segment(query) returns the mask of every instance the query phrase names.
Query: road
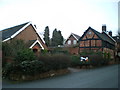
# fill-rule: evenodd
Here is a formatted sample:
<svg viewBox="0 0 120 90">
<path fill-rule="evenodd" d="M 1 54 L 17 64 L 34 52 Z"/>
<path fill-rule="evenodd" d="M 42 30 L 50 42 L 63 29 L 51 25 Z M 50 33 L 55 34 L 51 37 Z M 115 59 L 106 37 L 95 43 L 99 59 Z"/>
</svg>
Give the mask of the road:
<svg viewBox="0 0 120 90">
<path fill-rule="evenodd" d="M 68 74 L 60 76 L 45 79 L 37 80 L 35 81 L 22 83 L 12 84 L 9 82 L 3 81 L 3 88 L 118 88 L 118 65 L 111 65 L 113 66 L 108 66 L 95 69 L 81 70 L 77 70 L 74 72 L 72 72 Z"/>
</svg>

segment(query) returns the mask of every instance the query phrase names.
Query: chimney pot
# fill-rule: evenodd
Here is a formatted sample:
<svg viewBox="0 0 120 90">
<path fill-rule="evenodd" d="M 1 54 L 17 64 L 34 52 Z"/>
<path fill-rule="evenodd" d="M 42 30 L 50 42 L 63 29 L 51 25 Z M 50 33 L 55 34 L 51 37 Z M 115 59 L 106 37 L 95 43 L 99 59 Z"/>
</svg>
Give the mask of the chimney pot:
<svg viewBox="0 0 120 90">
<path fill-rule="evenodd" d="M 112 36 L 112 31 L 109 31 L 109 35 Z"/>
<path fill-rule="evenodd" d="M 102 27 L 102 32 L 106 32 L 106 24 L 103 24 Z"/>
</svg>

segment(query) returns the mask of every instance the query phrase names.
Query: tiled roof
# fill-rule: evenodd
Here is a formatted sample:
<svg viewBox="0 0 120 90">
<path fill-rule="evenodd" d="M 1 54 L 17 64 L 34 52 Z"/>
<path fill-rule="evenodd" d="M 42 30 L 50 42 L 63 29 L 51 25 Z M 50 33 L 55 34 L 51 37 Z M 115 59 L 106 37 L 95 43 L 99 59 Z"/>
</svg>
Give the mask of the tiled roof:
<svg viewBox="0 0 120 90">
<path fill-rule="evenodd" d="M 4 40 L 8 38 L 9 38 L 23 27 L 27 24 L 28 24 L 28 22 L 20 25 L 19 25 L 9 28 L 5 29 L 1 31 L 2 33 L 2 40 Z"/>
<path fill-rule="evenodd" d="M 37 40 L 29 40 L 29 42 L 27 44 L 28 48 L 29 47 Z"/>
<path fill-rule="evenodd" d="M 90 27 L 86 30 L 90 30 L 89 29 L 93 31 L 101 40 L 106 41 L 114 45 L 115 44 L 115 40 L 109 35 L 105 32 L 101 33 Z"/>
<path fill-rule="evenodd" d="M 76 34 L 72 33 L 79 41 L 80 37 L 80 36 Z"/>
<path fill-rule="evenodd" d="M 116 42 L 120 43 L 120 36 L 113 36 L 113 37 Z"/>
</svg>

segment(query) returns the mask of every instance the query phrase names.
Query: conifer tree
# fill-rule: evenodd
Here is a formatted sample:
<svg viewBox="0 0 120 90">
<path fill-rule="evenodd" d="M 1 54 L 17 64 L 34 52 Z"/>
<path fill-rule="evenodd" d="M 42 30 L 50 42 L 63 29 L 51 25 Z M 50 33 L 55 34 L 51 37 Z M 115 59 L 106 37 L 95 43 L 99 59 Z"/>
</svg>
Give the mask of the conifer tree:
<svg viewBox="0 0 120 90">
<path fill-rule="evenodd" d="M 44 39 L 43 37 L 44 40 L 46 45 L 49 46 L 50 45 L 50 41 L 49 32 L 49 28 L 50 27 L 46 26 L 44 32 Z"/>
<path fill-rule="evenodd" d="M 63 45 L 63 37 L 60 30 L 58 32 L 57 29 L 54 29 L 52 36 L 51 42 L 53 47 L 54 46 Z"/>
</svg>

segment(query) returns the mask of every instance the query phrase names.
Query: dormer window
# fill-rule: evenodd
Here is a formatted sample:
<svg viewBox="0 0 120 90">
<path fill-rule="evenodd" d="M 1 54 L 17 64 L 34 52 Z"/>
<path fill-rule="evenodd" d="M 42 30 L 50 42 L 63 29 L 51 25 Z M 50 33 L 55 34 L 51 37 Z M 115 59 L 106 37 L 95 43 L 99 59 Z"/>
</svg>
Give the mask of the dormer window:
<svg viewBox="0 0 120 90">
<path fill-rule="evenodd" d="M 71 45 L 71 40 L 68 40 L 68 45 Z"/>
</svg>

